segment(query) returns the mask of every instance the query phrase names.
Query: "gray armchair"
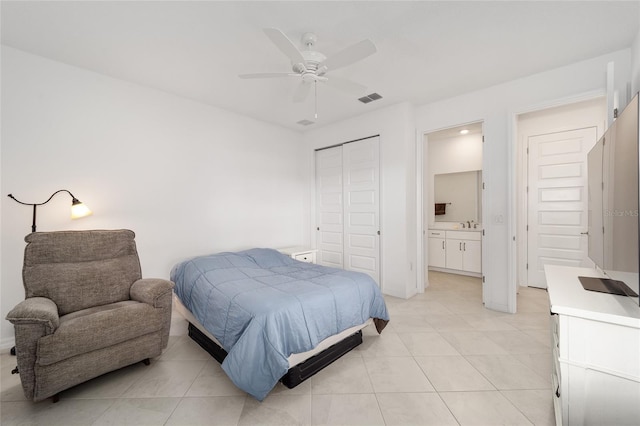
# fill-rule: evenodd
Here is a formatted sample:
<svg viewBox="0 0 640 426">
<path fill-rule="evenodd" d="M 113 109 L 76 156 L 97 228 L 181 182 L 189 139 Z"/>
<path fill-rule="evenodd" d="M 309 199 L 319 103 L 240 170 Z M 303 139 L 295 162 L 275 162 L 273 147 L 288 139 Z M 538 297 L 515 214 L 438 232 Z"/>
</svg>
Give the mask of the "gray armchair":
<svg viewBox="0 0 640 426">
<path fill-rule="evenodd" d="M 53 396 L 56 402 L 59 392 L 100 375 L 140 361 L 148 365 L 150 358 L 159 356 L 167 345 L 170 326 L 173 282 L 161 279 L 141 279 L 141 269 L 134 239 L 135 235 L 131 230 L 92 230 L 82 231 L 38 232 L 27 235 L 23 269 L 23 277 L 26 299 L 9 312 L 7 319 L 14 324 L 17 361 L 21 381 L 25 396 L 31 400 L 38 401 Z"/>
</svg>

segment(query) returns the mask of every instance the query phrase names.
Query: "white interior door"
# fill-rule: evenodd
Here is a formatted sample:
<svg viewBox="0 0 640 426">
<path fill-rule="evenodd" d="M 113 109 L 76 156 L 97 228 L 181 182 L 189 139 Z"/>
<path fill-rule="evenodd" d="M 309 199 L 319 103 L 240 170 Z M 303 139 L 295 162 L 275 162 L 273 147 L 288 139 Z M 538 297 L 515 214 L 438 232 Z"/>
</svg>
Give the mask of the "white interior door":
<svg viewBox="0 0 640 426">
<path fill-rule="evenodd" d="M 587 152 L 596 143 L 597 131 L 595 127 L 532 136 L 528 137 L 528 218 L 527 277 L 529 286 L 546 288 L 544 264 L 554 264 L 572 266 L 591 266 L 587 252 L 587 237 L 583 233 L 587 231 Z"/>
<path fill-rule="evenodd" d="M 316 188 L 317 210 L 317 264 L 339 268 L 343 268 L 343 179 L 342 146 L 316 151 Z"/>
<path fill-rule="evenodd" d="M 344 228 L 344 255 L 345 269 L 363 272 L 369 274 L 379 284 L 380 280 L 379 215 L 379 136 L 358 141 L 343 144 L 343 172 L 344 180 L 343 185 L 344 215 L 345 219 Z"/>
</svg>

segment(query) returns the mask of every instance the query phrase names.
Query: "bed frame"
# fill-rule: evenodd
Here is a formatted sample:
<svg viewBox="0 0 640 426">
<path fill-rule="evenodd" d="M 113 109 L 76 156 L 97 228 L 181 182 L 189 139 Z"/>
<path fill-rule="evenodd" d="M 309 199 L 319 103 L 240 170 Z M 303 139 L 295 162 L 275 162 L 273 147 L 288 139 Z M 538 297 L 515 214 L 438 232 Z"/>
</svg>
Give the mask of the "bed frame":
<svg viewBox="0 0 640 426">
<path fill-rule="evenodd" d="M 318 372 L 356 347 L 362 343 L 362 330 L 358 331 L 319 353 L 309 358 L 305 361 L 290 368 L 288 371 L 280 380 L 287 388 L 293 388 Z M 188 329 L 188 335 L 214 358 L 221 364 L 227 355 L 226 351 L 202 332 L 196 326 L 189 322 Z"/>
</svg>

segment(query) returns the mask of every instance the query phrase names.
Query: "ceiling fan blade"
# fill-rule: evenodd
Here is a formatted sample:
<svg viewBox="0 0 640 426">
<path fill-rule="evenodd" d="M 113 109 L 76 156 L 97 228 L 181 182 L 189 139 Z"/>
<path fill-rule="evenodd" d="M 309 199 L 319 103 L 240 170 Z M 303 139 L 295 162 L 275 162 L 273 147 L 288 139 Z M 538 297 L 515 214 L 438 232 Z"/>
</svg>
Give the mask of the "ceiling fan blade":
<svg viewBox="0 0 640 426">
<path fill-rule="evenodd" d="M 293 97 L 293 101 L 296 102 L 303 102 L 307 97 L 310 91 L 311 87 L 311 83 L 309 82 L 302 81 L 298 86 L 295 91 Z"/>
<path fill-rule="evenodd" d="M 329 86 L 347 93 L 351 94 L 355 96 L 360 96 L 366 91 L 367 87 L 361 84 L 343 78 L 339 78 L 334 76 L 329 76 L 325 82 Z"/>
<path fill-rule="evenodd" d="M 371 55 L 377 51 L 375 44 L 371 40 L 367 39 L 342 50 L 328 58 L 320 65 L 325 67 L 329 70 L 335 69 L 350 65 Z"/>
<path fill-rule="evenodd" d="M 239 78 L 244 79 L 249 79 L 270 78 L 278 78 L 294 76 L 295 77 L 299 76 L 299 74 L 293 73 L 285 73 L 281 72 L 279 73 L 261 73 L 245 74 L 241 74 L 240 73 Z"/>
<path fill-rule="evenodd" d="M 305 64 L 305 60 L 301 53 L 298 49 L 285 34 L 281 31 L 275 28 L 267 28 L 263 30 L 269 38 L 294 64 L 301 63 Z"/>
</svg>

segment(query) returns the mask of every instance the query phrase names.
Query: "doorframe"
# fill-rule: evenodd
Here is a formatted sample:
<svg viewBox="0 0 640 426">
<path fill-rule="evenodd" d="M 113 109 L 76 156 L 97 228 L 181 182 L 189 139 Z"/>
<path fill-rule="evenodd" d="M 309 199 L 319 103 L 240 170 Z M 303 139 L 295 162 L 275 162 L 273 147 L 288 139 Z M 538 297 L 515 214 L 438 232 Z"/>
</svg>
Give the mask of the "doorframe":
<svg viewBox="0 0 640 426">
<path fill-rule="evenodd" d="M 509 253 L 509 266 L 508 271 L 509 281 L 513 287 L 509 294 L 509 304 L 515 307 L 517 293 L 521 282 L 526 282 L 527 249 L 518 257 L 517 245 L 528 247 L 528 235 L 526 230 L 527 206 L 526 188 L 527 170 L 526 141 L 520 140 L 518 124 L 519 116 L 530 113 L 602 98 L 607 96 L 607 91 L 603 89 L 585 92 L 575 95 L 526 106 L 515 110 L 510 113 L 511 138 L 512 142 L 509 146 L 510 153 L 509 174 L 510 185 L 509 194 L 509 215 L 510 219 L 511 246 Z M 522 203 L 518 205 L 518 196 L 522 194 Z M 520 178 L 521 185 L 517 186 Z"/>
<path fill-rule="evenodd" d="M 415 151 L 416 155 L 416 228 L 417 232 L 416 245 L 416 289 L 418 293 L 424 293 L 425 288 L 429 286 L 428 281 L 428 277 L 425 273 L 425 267 L 427 266 L 428 248 L 424 243 L 429 224 L 424 223 L 424 176 L 429 172 L 428 165 L 424 162 L 425 146 L 428 141 L 428 134 L 453 128 L 462 127 L 466 125 L 482 123 L 482 133 L 484 138 L 484 125 L 486 120 L 480 117 L 479 119 L 428 130 L 416 130 L 416 147 Z M 482 194 L 482 217 L 484 222 L 485 216 L 485 193 L 483 189 Z M 482 260 L 482 275 L 484 279 L 485 263 L 485 258 L 483 255 Z M 484 169 L 485 156 L 484 143 L 483 141 L 482 160 Z M 485 240 L 483 237 L 481 246 L 481 250 L 485 251 Z M 482 301 L 485 302 L 484 285 L 483 281 Z"/>
</svg>

